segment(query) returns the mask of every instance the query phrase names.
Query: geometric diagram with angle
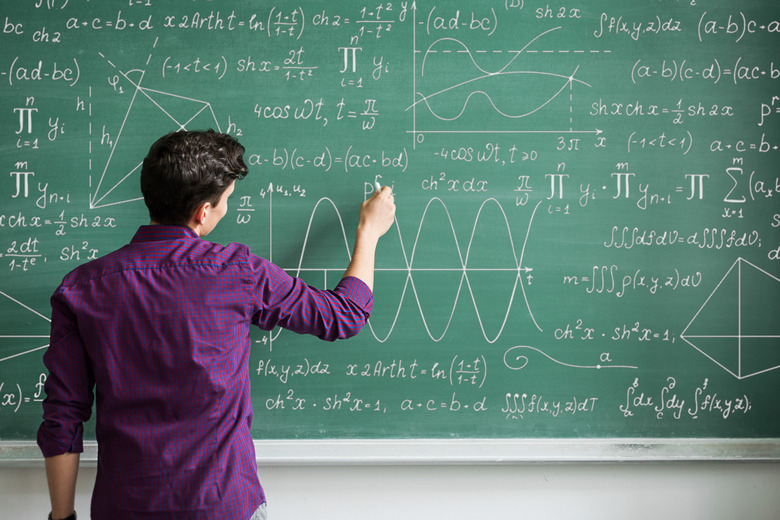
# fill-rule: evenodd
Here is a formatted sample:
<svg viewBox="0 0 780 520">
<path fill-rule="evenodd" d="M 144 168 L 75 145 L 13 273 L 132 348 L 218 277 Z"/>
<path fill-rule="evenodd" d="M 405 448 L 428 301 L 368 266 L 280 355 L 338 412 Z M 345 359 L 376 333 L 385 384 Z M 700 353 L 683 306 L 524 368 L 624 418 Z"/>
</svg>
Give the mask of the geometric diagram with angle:
<svg viewBox="0 0 780 520">
<path fill-rule="evenodd" d="M 748 378 L 780 368 L 780 320 L 777 314 L 777 304 L 780 300 L 780 279 L 742 258 L 738 258 L 726 273 L 683 331 L 680 337 L 719 366 L 738 379 Z"/>
<path fill-rule="evenodd" d="M 189 128 L 212 128 L 221 132 L 217 119 L 209 102 L 148 88 L 141 86 L 146 71 L 140 70 L 122 71 L 117 69 L 117 73 L 131 85 L 132 97 L 116 137 L 112 140 L 109 157 L 90 197 L 90 208 L 93 209 L 141 200 L 137 182 L 130 191 L 118 189 L 127 179 L 139 175 L 143 157 L 147 154 L 152 138 L 163 132 L 181 130 Z M 115 65 L 107 60 L 109 64 L 116 69 Z"/>
<path fill-rule="evenodd" d="M 4 311 L 3 324 L 3 330 L 0 336 L 0 363 L 44 349 L 48 346 L 50 327 L 50 319 L 32 308 L 0 290 L 0 296 L 14 304 L 11 308 Z"/>
</svg>

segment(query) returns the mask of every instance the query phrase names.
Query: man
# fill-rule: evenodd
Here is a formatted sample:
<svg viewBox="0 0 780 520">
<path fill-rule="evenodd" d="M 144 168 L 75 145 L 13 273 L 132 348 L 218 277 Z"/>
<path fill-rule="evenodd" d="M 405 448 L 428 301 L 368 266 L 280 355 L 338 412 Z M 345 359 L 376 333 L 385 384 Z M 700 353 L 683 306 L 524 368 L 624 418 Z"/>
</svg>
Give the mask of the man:
<svg viewBox="0 0 780 520">
<path fill-rule="evenodd" d="M 248 370 L 250 324 L 268 330 L 277 326 L 331 340 L 358 334 L 370 314 L 376 241 L 392 226 L 395 208 L 390 188 L 384 187 L 362 204 L 353 255 L 341 281 L 333 291 L 316 290 L 238 244 L 223 246 L 202 240 L 225 215 L 236 181 L 248 174 L 243 159 L 244 148 L 231 136 L 214 132 L 179 132 L 166 135 L 153 144 L 141 170 L 141 187 L 152 223 L 139 229 L 129 245 L 69 272 L 52 297 L 52 340 L 43 360 L 49 370 L 38 441 L 45 458 L 54 520 L 74 517 L 75 486 L 82 443 L 82 425 L 91 415 L 94 388 L 98 450 L 97 474 L 91 506 L 92 519 L 235 519 L 264 518 L 265 497 L 258 478 L 250 430 L 252 419 Z"/>
</svg>

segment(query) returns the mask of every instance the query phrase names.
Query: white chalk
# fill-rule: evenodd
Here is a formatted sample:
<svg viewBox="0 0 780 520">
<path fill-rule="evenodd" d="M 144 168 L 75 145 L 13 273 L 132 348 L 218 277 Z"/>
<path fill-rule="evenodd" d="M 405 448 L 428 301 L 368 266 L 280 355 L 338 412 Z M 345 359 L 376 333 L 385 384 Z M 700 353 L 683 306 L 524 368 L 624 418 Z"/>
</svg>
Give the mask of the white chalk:
<svg viewBox="0 0 780 520">
<path fill-rule="evenodd" d="M 378 181 L 375 181 L 375 185 L 376 191 L 381 191 L 381 186 Z"/>
</svg>

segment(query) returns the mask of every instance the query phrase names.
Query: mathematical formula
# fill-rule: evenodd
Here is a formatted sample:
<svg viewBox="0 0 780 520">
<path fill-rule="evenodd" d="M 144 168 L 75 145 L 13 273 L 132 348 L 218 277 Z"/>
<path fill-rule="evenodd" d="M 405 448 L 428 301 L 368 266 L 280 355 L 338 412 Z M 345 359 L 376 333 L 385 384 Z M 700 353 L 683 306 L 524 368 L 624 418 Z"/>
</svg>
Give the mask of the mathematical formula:
<svg viewBox="0 0 780 520">
<path fill-rule="evenodd" d="M 361 418 L 391 435 L 418 436 L 450 430 L 454 436 L 587 433 L 607 437 L 625 425 L 627 435 L 641 437 L 643 423 L 665 436 L 671 423 L 686 423 L 683 434 L 700 435 L 703 422 L 738 436 L 754 427 L 760 436 L 780 436 L 776 424 L 760 419 L 777 408 L 777 397 L 766 392 L 780 372 L 778 350 L 777 303 L 780 299 L 780 170 L 780 60 L 770 51 L 780 43 L 780 12 L 772 3 L 737 7 L 726 2 L 662 1 L 637 7 L 610 0 L 579 5 L 496 0 L 473 5 L 417 1 L 272 4 L 214 1 L 172 7 L 153 0 L 133 0 L 119 5 L 95 5 L 75 0 L 42 0 L 15 5 L 0 17 L 0 83 L 2 195 L 6 202 L 0 214 L 0 299 L 6 320 L 0 323 L 0 415 L 17 417 L 40 406 L 49 296 L 68 270 L 123 246 L 149 218 L 139 190 L 140 165 L 151 142 L 168 131 L 211 128 L 236 136 L 246 148 L 247 177 L 239 182 L 214 241 L 239 241 L 314 286 L 334 285 L 350 258 L 359 205 L 374 193 L 375 182 L 392 188 L 397 204 L 396 222 L 378 247 L 375 277 L 375 309 L 364 332 L 345 346 L 315 348 L 288 331 L 254 331 L 250 368 L 255 408 L 272 421 L 312 414 L 327 428 L 349 431 Z"/>
</svg>

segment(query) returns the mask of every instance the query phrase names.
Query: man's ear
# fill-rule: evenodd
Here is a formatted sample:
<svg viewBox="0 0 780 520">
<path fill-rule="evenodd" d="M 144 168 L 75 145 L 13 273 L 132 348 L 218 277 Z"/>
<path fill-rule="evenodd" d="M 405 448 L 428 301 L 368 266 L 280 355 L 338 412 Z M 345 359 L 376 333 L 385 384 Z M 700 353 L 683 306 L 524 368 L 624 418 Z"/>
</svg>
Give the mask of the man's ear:
<svg viewBox="0 0 780 520">
<path fill-rule="evenodd" d="M 192 219 L 196 225 L 202 225 L 205 221 L 208 216 L 209 211 L 211 210 L 211 205 L 209 201 L 205 201 L 196 208 L 193 214 Z"/>
</svg>

